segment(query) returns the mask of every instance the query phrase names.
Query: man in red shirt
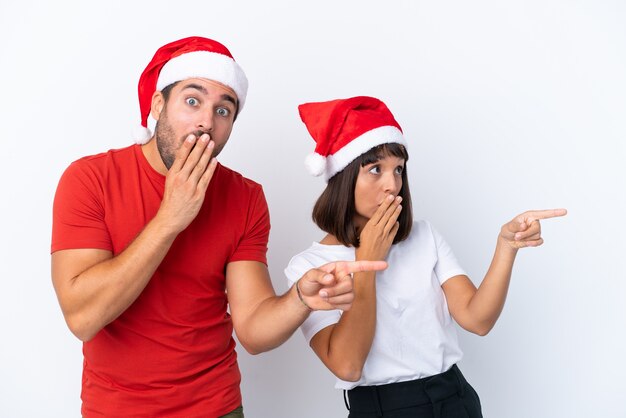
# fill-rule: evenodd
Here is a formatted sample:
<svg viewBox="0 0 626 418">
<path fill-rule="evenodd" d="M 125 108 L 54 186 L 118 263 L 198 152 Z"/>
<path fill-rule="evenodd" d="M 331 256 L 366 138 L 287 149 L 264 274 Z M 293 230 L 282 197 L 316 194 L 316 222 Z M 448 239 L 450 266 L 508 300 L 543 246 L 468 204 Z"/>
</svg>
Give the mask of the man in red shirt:
<svg viewBox="0 0 626 418">
<path fill-rule="evenodd" d="M 384 269 L 385 262 L 333 263 L 308 272 L 282 296 L 275 295 L 267 268 L 266 252 L 270 226 L 267 204 L 260 185 L 219 164 L 215 159 L 229 138 L 235 118 L 244 106 L 248 80 L 225 46 L 206 38 L 190 37 L 160 47 L 139 80 L 139 96 L 144 136 L 140 144 L 80 159 L 71 164 L 61 178 L 54 201 L 52 244 L 52 279 L 65 318 L 71 331 L 83 342 L 82 416 L 211 417 L 242 417 L 239 370 L 237 366 L 233 327 L 243 347 L 252 354 L 270 350 L 285 342 L 313 309 L 349 309 L 353 298 L 351 272 Z M 154 135 L 147 130 L 149 114 L 157 122 Z"/>
</svg>

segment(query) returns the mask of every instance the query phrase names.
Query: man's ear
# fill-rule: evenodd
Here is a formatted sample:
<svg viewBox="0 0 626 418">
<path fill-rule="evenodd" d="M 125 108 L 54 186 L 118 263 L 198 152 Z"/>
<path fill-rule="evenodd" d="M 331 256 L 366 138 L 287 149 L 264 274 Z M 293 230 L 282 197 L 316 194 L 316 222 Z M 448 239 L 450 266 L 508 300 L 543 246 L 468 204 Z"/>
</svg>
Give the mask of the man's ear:
<svg viewBox="0 0 626 418">
<path fill-rule="evenodd" d="M 165 105 L 165 99 L 161 91 L 155 91 L 153 94 L 151 104 L 151 114 L 154 119 L 158 121 L 161 113 Z"/>
</svg>

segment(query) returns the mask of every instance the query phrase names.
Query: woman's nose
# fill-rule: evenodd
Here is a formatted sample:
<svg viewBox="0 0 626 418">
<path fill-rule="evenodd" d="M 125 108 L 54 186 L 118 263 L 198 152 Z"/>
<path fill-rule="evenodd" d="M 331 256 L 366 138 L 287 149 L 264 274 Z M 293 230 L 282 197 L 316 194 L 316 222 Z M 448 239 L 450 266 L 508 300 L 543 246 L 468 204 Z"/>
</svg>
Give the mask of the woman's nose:
<svg viewBox="0 0 626 418">
<path fill-rule="evenodd" d="M 386 193 L 389 193 L 394 195 L 398 195 L 401 185 L 401 180 L 393 173 L 386 173 L 383 180 L 384 182 L 383 186 Z"/>
</svg>

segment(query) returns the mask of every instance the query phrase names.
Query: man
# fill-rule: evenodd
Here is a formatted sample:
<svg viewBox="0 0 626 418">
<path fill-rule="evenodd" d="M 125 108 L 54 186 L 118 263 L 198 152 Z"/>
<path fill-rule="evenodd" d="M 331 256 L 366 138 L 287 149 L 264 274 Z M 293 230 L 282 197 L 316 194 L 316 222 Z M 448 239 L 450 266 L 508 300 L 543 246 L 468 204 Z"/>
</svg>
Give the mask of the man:
<svg viewBox="0 0 626 418">
<path fill-rule="evenodd" d="M 227 142 L 236 117 L 245 104 L 247 79 L 226 47 L 207 38 L 190 37 L 160 47 L 139 80 L 139 97 L 144 135 L 142 144 L 87 157 L 72 163 L 61 178 L 55 197 L 52 242 L 52 279 L 65 318 L 71 331 L 84 342 L 82 416 L 242 417 L 239 373 L 232 335 L 233 326 L 242 345 L 251 353 L 261 353 L 282 344 L 314 309 L 348 309 L 353 299 L 351 273 L 365 269 L 379 270 L 385 267 L 385 262 L 333 263 L 308 272 L 288 291 L 278 298 L 272 287 L 265 259 L 270 226 L 267 205 L 260 186 L 218 163 L 215 158 Z M 148 114 L 157 121 L 154 136 L 147 130 Z"/>
</svg>

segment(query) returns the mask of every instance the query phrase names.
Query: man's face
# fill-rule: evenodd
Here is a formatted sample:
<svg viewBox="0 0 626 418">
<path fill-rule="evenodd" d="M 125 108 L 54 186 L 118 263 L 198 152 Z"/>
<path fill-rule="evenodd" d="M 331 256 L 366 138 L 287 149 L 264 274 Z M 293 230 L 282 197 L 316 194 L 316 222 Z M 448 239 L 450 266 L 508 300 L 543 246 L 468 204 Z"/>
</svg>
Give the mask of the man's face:
<svg viewBox="0 0 626 418">
<path fill-rule="evenodd" d="M 235 93 L 229 88 L 217 82 L 201 78 L 192 78 L 181 81 L 172 88 L 168 99 L 163 105 L 158 116 L 155 130 L 157 147 L 163 161 L 168 170 L 173 164 L 177 151 L 189 134 L 193 134 L 199 138 L 203 133 L 208 133 L 215 144 L 213 156 L 217 156 L 221 151 L 227 142 L 231 132 L 237 107 L 237 99 Z"/>
</svg>

